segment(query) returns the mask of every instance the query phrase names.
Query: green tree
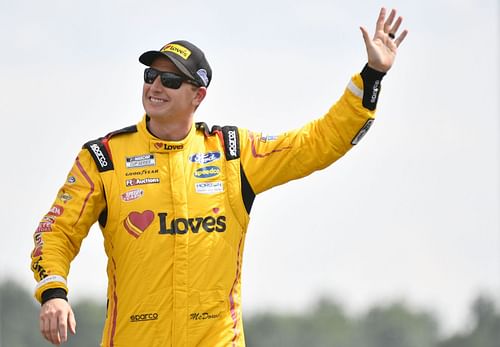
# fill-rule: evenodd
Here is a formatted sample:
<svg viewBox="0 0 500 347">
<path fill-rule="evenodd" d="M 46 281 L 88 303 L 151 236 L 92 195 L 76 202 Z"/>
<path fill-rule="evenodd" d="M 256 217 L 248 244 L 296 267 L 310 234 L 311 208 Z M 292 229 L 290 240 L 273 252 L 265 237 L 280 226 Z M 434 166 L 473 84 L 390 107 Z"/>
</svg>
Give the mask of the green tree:
<svg viewBox="0 0 500 347">
<path fill-rule="evenodd" d="M 356 346 L 385 347 L 436 347 L 438 338 L 438 326 L 436 321 L 430 314 L 422 312 L 413 312 L 402 303 L 395 303 L 388 306 L 373 308 L 359 321 Z"/>
<path fill-rule="evenodd" d="M 0 346 L 5 347 L 17 347 L 52 346 L 44 342 L 41 337 L 39 332 L 38 311 L 35 301 L 28 292 L 13 281 L 9 280 L 0 284 Z"/>
<path fill-rule="evenodd" d="M 472 328 L 468 333 L 460 332 L 453 336 L 441 342 L 439 347 L 500 347 L 500 315 L 493 299 L 484 295 L 479 295 L 471 306 L 471 314 Z"/>
</svg>

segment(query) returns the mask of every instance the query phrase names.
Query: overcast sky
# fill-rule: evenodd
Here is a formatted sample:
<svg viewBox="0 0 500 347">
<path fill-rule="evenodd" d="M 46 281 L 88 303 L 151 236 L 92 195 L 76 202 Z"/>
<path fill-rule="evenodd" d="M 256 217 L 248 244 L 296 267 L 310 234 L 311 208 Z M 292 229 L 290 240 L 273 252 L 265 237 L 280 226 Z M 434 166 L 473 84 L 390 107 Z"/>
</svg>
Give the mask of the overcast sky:
<svg viewBox="0 0 500 347">
<path fill-rule="evenodd" d="M 141 91 L 143 66 L 137 60 L 141 53 L 176 39 L 188 39 L 204 49 L 215 74 L 206 99 L 197 112 L 197 120 L 213 124 L 231 124 L 271 134 L 294 128 L 322 115 L 341 94 L 351 75 L 364 67 L 366 56 L 359 25 L 366 25 L 372 33 L 380 5 L 398 8 L 410 33 L 400 49 L 396 63 L 384 81 L 375 125 L 357 147 L 328 169 L 262 194 L 255 201 L 245 251 L 243 277 L 243 303 L 246 314 L 264 309 L 304 310 L 320 295 L 334 296 L 355 313 L 376 302 L 403 299 L 413 306 L 431 310 L 452 330 L 464 326 L 470 301 L 480 292 L 500 294 L 499 75 L 499 12 L 497 0 L 345 1 L 191 1 L 108 1 L 88 0 L 84 2 L 19 0 L 14 2 L 0 1 L 0 107 L 2 114 L 2 188 L 0 278 L 14 277 L 31 290 L 35 284 L 29 269 L 32 235 L 40 219 L 50 207 L 82 143 L 142 119 Z M 91 295 L 103 301 L 107 282 L 101 231 L 94 227 L 74 262 L 69 280 L 72 300 Z"/>
</svg>

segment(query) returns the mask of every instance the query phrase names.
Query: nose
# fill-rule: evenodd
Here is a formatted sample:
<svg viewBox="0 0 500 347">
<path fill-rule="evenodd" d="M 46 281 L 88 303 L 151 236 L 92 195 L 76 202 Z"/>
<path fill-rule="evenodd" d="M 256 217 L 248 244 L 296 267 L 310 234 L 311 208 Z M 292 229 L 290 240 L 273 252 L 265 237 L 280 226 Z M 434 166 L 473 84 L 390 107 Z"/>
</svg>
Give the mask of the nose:
<svg viewBox="0 0 500 347">
<path fill-rule="evenodd" d="M 152 90 L 162 90 L 162 87 L 161 80 L 160 76 L 157 76 L 150 85 Z"/>
</svg>

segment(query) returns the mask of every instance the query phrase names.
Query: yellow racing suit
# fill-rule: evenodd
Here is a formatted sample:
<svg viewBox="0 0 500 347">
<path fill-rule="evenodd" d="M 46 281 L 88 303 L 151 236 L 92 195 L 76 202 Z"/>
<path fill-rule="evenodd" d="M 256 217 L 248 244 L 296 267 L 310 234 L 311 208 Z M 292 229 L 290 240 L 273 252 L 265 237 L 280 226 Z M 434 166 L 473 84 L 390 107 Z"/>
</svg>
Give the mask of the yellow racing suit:
<svg viewBox="0 0 500 347">
<path fill-rule="evenodd" d="M 243 250 L 250 211 L 255 195 L 280 184 L 305 176 L 334 162 L 356 144 L 373 122 L 375 105 L 381 77 L 373 79 L 362 77 L 363 73 L 354 75 L 340 100 L 321 118 L 311 122 L 299 129 L 275 136 L 270 136 L 234 127 L 213 127 L 210 131 L 205 123 L 195 123 L 183 141 L 162 141 L 147 130 L 147 115 L 136 125 L 111 133 L 104 137 L 87 143 L 79 153 L 51 208 L 39 224 L 34 236 L 35 247 L 32 253 L 32 269 L 38 283 L 34 296 L 41 302 L 57 296 L 49 294 L 68 291 L 66 280 L 70 266 L 91 226 L 98 221 L 104 237 L 105 250 L 108 257 L 108 307 L 101 345 L 106 347 L 221 346 L 244 346 L 240 287 Z M 370 86 L 368 94 L 365 86 L 368 82 Z"/>
</svg>

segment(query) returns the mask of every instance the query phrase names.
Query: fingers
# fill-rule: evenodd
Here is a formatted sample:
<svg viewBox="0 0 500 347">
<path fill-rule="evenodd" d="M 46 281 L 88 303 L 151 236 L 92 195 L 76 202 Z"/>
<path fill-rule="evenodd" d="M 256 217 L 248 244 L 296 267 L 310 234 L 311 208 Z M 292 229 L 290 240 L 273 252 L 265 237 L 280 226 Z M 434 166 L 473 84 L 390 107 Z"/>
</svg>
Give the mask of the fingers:
<svg viewBox="0 0 500 347">
<path fill-rule="evenodd" d="M 401 16 L 399 16 L 396 21 L 394 25 L 388 31 L 389 33 L 393 33 L 394 34 L 398 31 L 403 19 Z"/>
<path fill-rule="evenodd" d="M 391 26 L 394 20 L 396 14 L 396 10 L 394 9 L 392 9 L 390 13 L 388 18 L 387 19 L 384 24 L 384 32 L 389 33 L 387 32 L 391 32 L 390 29 Z"/>
<path fill-rule="evenodd" d="M 366 47 L 369 47 L 371 44 L 371 40 L 368 31 L 365 27 L 361 26 L 360 29 L 362 33 L 362 34 Z"/>
<path fill-rule="evenodd" d="M 70 310 L 70 313 L 68 318 L 69 328 L 72 334 L 75 335 L 76 333 L 76 320 L 74 314 L 72 310 Z"/>
<path fill-rule="evenodd" d="M 67 333 L 68 325 L 70 330 L 74 335 L 76 332 L 76 323 L 74 315 L 70 306 L 64 299 L 53 299 L 46 302 L 42 307 L 40 313 L 40 321 L 39 325 L 41 333 L 45 339 L 53 344 L 58 345 L 67 341 L 68 337 Z"/>
<path fill-rule="evenodd" d="M 403 41 L 407 35 L 408 34 L 408 30 L 404 30 L 394 41 L 395 44 L 398 48 L 399 46 Z"/>
<path fill-rule="evenodd" d="M 395 22 L 394 21 L 397 13 L 395 9 L 392 9 L 387 19 L 383 24 L 383 32 L 388 35 L 390 39 L 394 39 L 394 44 L 398 47 L 402 42 L 408 34 L 408 30 L 404 30 L 396 39 L 396 35 L 401 25 L 404 17 L 398 16 Z M 380 21 L 384 19 L 382 16 L 383 9 L 382 7 L 381 12 L 377 21 L 377 28 L 380 27 Z"/>
<path fill-rule="evenodd" d="M 65 342 L 64 338 L 62 337 L 66 338 L 66 332 L 61 333 L 63 329 L 66 330 L 66 324 L 63 323 L 64 319 L 60 319 L 63 317 L 55 316 L 54 319 L 51 319 L 49 325 L 49 331 L 50 341 L 54 344 L 59 345 L 63 342 Z"/>
<path fill-rule="evenodd" d="M 376 32 L 385 30 L 384 29 L 384 25 L 386 10 L 384 7 L 382 7 L 379 13 L 379 15 L 376 24 Z"/>
</svg>

